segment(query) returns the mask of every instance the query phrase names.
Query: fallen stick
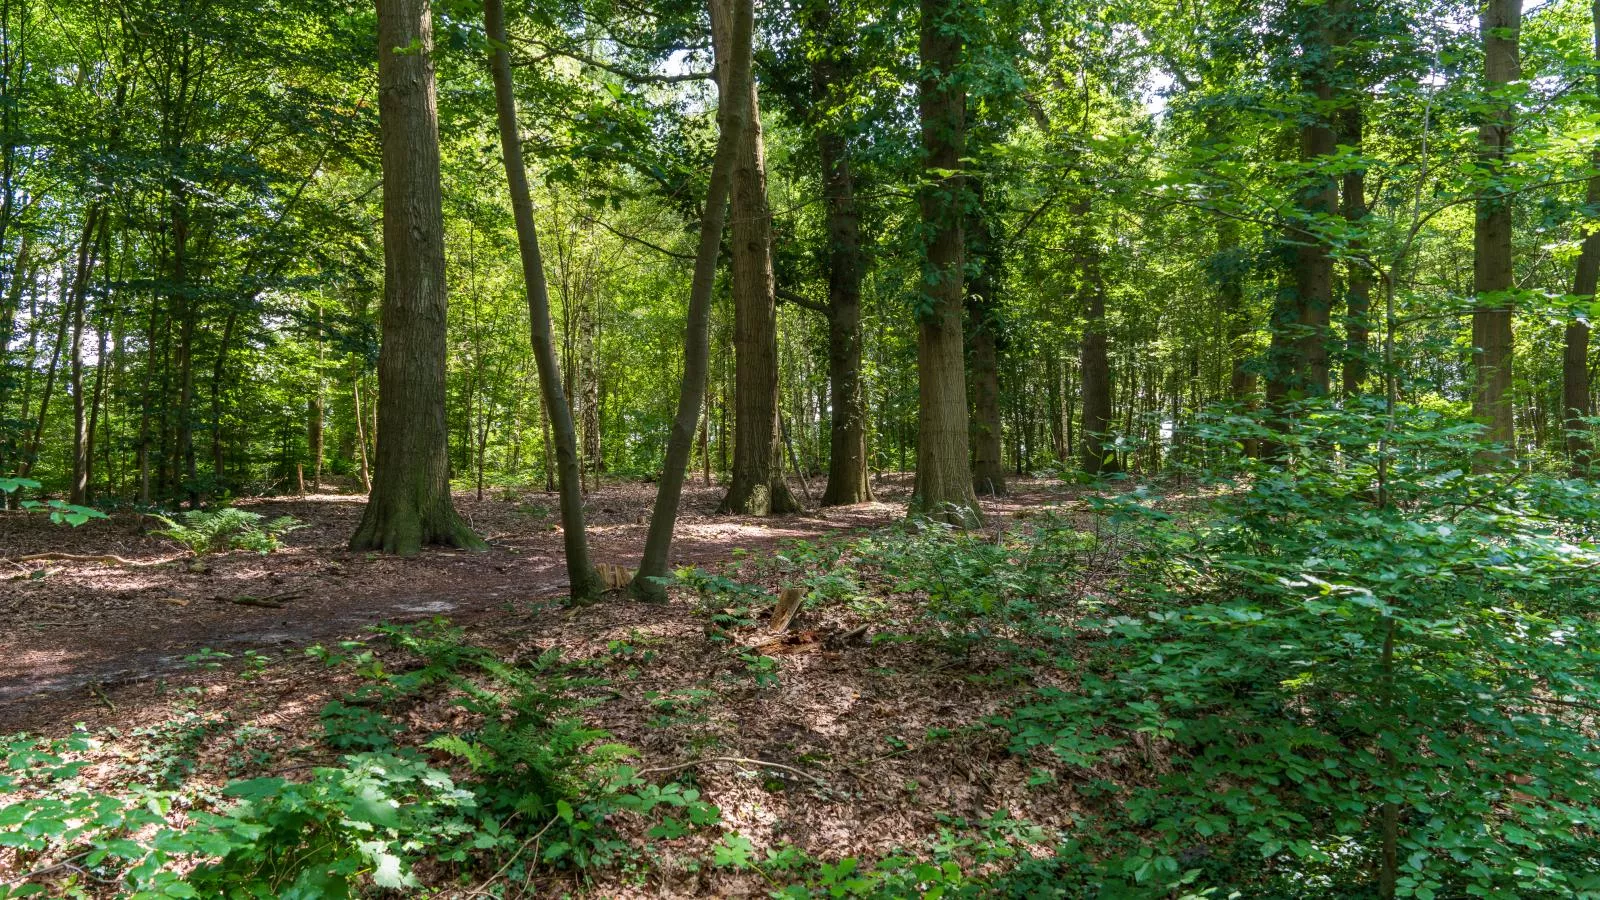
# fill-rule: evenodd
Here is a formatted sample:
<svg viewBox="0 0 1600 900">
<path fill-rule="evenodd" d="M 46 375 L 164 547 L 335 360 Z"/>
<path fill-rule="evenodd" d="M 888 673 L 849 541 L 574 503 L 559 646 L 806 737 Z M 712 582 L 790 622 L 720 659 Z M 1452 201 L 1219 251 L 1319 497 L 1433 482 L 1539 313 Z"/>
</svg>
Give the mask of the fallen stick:
<svg viewBox="0 0 1600 900">
<path fill-rule="evenodd" d="M 16 557 L 0 558 L 0 561 L 15 563 L 48 560 L 55 560 L 79 562 L 94 562 L 109 565 L 120 565 L 134 567 L 139 567 L 159 565 L 174 561 L 170 559 L 148 560 L 131 560 L 111 554 L 87 555 L 58 552 L 46 552 Z"/>
<path fill-rule="evenodd" d="M 648 768 L 636 771 L 636 775 L 667 773 L 695 767 L 705 763 L 722 762 L 742 765 L 764 767 L 791 773 L 826 787 L 828 783 L 819 777 L 793 767 L 778 763 L 757 759 L 741 757 L 719 757 L 707 757 L 668 766 Z"/>
</svg>

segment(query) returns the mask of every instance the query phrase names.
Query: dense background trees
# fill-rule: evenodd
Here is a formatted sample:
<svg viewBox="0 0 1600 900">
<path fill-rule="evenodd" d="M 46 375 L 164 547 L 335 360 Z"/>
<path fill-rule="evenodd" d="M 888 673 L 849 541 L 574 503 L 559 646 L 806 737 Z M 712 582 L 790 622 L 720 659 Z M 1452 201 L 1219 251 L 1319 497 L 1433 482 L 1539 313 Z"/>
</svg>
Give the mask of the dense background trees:
<svg viewBox="0 0 1600 900">
<path fill-rule="evenodd" d="M 729 480 L 728 507 L 756 514 L 793 507 L 798 469 L 831 505 L 868 499 L 871 473 L 911 470 L 930 509 L 1005 490 L 1007 473 L 1159 471 L 1200 409 L 1227 400 L 1284 429 L 1296 400 L 1323 395 L 1343 404 L 1393 388 L 1398 399 L 1477 414 L 1519 462 L 1586 465 L 1596 83 L 1593 11 L 1582 4 L 1300 2 L 1234 6 L 1002 2 L 953 6 L 799 0 L 755 10 L 752 129 L 741 146 L 719 266 L 708 301 L 706 388 L 689 443 L 692 471 Z M 81 501 L 175 505 L 330 483 L 363 491 L 379 467 L 378 372 L 384 251 L 374 11 L 364 5 L 3 1 L 0 67 L 0 469 Z M 452 2 L 435 8 L 448 342 L 445 418 L 448 464 L 457 487 L 555 486 L 561 418 L 571 418 L 578 480 L 660 476 L 679 397 L 685 310 L 717 134 L 712 16 L 695 3 L 670 3 L 628 13 L 586 5 L 512 5 L 506 39 L 550 301 L 554 353 L 566 415 L 552 417 L 537 376 L 510 197 L 505 189 L 480 7 Z"/>
</svg>

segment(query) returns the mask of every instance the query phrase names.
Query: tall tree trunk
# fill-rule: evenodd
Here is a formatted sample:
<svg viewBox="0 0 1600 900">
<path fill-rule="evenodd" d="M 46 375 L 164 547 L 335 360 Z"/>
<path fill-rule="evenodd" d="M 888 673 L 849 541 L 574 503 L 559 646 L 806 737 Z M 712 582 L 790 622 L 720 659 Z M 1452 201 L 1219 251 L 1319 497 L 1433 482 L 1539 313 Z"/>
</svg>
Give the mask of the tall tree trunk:
<svg viewBox="0 0 1600 900">
<path fill-rule="evenodd" d="M 1105 308 L 1105 292 L 1100 269 L 1100 251 L 1087 200 L 1077 206 L 1082 233 L 1077 266 L 1085 310 L 1084 333 L 1081 346 L 1080 377 L 1083 405 L 1081 421 L 1080 464 L 1085 474 L 1095 476 L 1118 470 L 1116 453 L 1108 451 L 1113 408 L 1112 398 L 1113 385 L 1108 354 L 1108 327 Z M 1131 396 L 1127 409 L 1132 409 Z"/>
<path fill-rule="evenodd" d="M 72 323 L 70 385 L 74 405 L 72 478 L 69 494 L 69 502 L 80 505 L 87 503 L 89 475 L 91 461 L 86 399 L 84 390 L 82 344 L 89 284 L 98 246 L 97 235 L 101 229 L 99 204 L 95 203 L 89 209 L 80 246 L 72 294 Z"/>
<path fill-rule="evenodd" d="M 351 549 L 414 555 L 424 544 L 443 544 L 472 549 L 487 548 L 457 515 L 450 495 L 446 401 L 447 313 L 440 164 L 429 0 L 377 0 L 380 120 L 383 173 L 385 277 L 380 356 L 376 469 L 369 501 L 350 544 Z"/>
<path fill-rule="evenodd" d="M 1563 416 L 1567 451 L 1574 476 L 1590 474 L 1592 446 L 1589 437 L 1591 427 L 1584 419 L 1594 414 L 1588 363 L 1589 327 L 1586 319 L 1575 318 L 1566 327 L 1564 338 L 1563 369 Z M 1572 294 L 1592 301 L 1600 282 L 1600 230 L 1587 223 L 1575 272 Z M 1590 213 L 1600 206 L 1600 173 L 1589 179 L 1586 194 L 1586 205 Z M 1600 61 L 1600 0 L 1593 0 L 1592 13 L 1595 58 Z M 1591 156 L 1591 165 L 1600 172 L 1600 150 Z"/>
<path fill-rule="evenodd" d="M 363 374 L 359 365 L 353 367 L 352 391 L 353 417 L 355 422 L 359 455 L 359 476 L 364 490 L 369 493 L 372 489 L 371 473 L 369 464 L 368 449 L 369 440 L 365 424 L 365 414 L 362 407 L 360 385 Z"/>
<path fill-rule="evenodd" d="M 1476 303 L 1472 318 L 1472 337 L 1474 372 L 1473 415 L 1488 426 L 1488 440 L 1510 446 L 1514 438 L 1511 390 L 1513 363 L 1513 305 L 1507 294 L 1513 287 L 1512 202 L 1504 178 L 1515 120 L 1514 104 L 1505 94 L 1507 86 L 1521 77 L 1519 50 L 1521 0 L 1487 0 L 1479 12 L 1486 87 L 1491 95 L 1484 107 L 1484 117 L 1479 130 L 1479 162 L 1491 178 L 1482 185 L 1477 203 L 1474 236 L 1474 288 Z"/>
<path fill-rule="evenodd" d="M 547 282 L 533 214 L 533 205 L 523 160 L 502 0 L 484 0 L 485 29 L 489 39 L 489 60 L 495 91 L 497 117 L 502 153 L 513 210 L 529 312 L 531 339 L 544 405 L 552 411 L 559 468 L 560 504 L 570 597 L 577 602 L 599 597 L 605 586 L 589 558 L 575 429 L 563 390 L 559 366 L 554 349 Z"/>
<path fill-rule="evenodd" d="M 862 266 L 860 218 L 855 195 L 854 171 L 849 144 L 836 108 L 849 68 L 848 56 L 835 31 L 830 0 L 813 0 L 805 6 L 803 23 L 826 49 L 814 55 L 811 69 L 813 108 L 822 115 L 814 125 L 821 170 L 826 219 L 828 296 L 829 470 L 821 506 L 849 505 L 873 500 L 866 454 L 866 407 L 861 375 L 862 345 L 860 329 Z"/>
<path fill-rule="evenodd" d="M 734 382 L 735 432 L 733 467 L 728 491 L 720 506 L 724 512 L 758 516 L 796 512 L 800 508 L 782 474 L 781 446 L 778 441 L 779 389 L 774 270 L 772 256 L 772 219 L 768 201 L 763 138 L 756 81 L 752 77 L 745 91 L 745 122 L 738 147 L 731 191 L 730 223 L 731 283 L 734 311 L 734 351 L 739 378 Z M 724 46 L 732 39 L 732 25 L 724 15 L 713 18 L 713 39 Z M 718 51 L 726 57 L 732 48 Z"/>
<path fill-rule="evenodd" d="M 635 597 L 650 600 L 665 600 L 665 590 L 660 580 L 667 575 L 669 554 L 684 480 L 707 379 L 710 307 L 724 223 L 742 133 L 747 124 L 753 24 L 753 0 L 709 0 L 713 21 L 724 17 L 730 24 L 729 52 L 716 63 L 719 73 L 718 136 L 702 220 L 686 319 L 684 365 L 675 417 L 669 435 L 664 464 L 641 563 L 630 588 Z"/>
<path fill-rule="evenodd" d="M 980 495 L 1000 496 L 1008 493 L 1002 450 L 1001 392 L 999 378 L 999 347 L 1000 313 L 995 291 L 1000 254 L 994 243 L 988 215 L 984 207 L 984 192 L 981 181 L 973 185 L 972 209 L 967 213 L 965 235 L 967 259 L 976 263 L 968 303 L 973 426 L 972 431 L 973 444 L 972 474 L 975 491 Z"/>
<path fill-rule="evenodd" d="M 1368 214 L 1365 192 L 1365 170 L 1357 168 L 1344 173 L 1340 212 L 1356 233 L 1347 244 L 1351 260 L 1346 269 L 1346 338 L 1342 373 L 1342 392 L 1347 398 L 1361 395 L 1368 369 L 1372 277 L 1364 263 L 1359 260 L 1366 244 L 1359 235 Z M 1364 111 L 1361 104 L 1365 96 L 1358 94 L 1350 99 L 1350 105 L 1341 111 L 1339 143 L 1349 146 L 1358 155 L 1362 152 Z"/>
<path fill-rule="evenodd" d="M 972 481 L 969 454 L 969 427 L 964 364 L 963 298 L 964 292 L 962 215 L 966 190 L 960 173 L 965 142 L 965 89 L 957 71 L 963 51 L 962 4 L 953 0 L 921 0 L 920 35 L 921 76 L 918 86 L 924 184 L 919 197 L 922 224 L 927 235 L 924 292 L 915 309 L 918 339 L 918 425 L 915 485 L 908 511 L 963 527 L 980 525 L 982 520 Z"/>
<path fill-rule="evenodd" d="M 1302 77 L 1302 88 L 1312 107 L 1309 118 L 1299 131 L 1303 183 L 1297 202 L 1300 219 L 1293 229 L 1294 258 L 1293 273 L 1298 328 L 1295 340 L 1298 374 L 1294 384 L 1306 397 L 1327 396 L 1330 387 L 1329 330 L 1333 293 L 1333 258 L 1329 247 L 1314 224 L 1317 219 L 1335 214 L 1339 210 L 1336 180 L 1322 173 L 1322 160 L 1337 153 L 1336 135 L 1326 115 L 1332 99 L 1332 39 L 1326 4 L 1311 4 L 1311 22 L 1305 22 L 1307 70 Z"/>
</svg>

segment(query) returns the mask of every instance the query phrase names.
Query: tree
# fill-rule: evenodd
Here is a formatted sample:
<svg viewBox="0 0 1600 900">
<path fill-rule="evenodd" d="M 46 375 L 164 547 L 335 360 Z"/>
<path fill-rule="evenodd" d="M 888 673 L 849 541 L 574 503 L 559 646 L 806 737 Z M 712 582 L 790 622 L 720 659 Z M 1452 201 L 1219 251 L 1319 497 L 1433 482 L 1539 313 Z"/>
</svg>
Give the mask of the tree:
<svg viewBox="0 0 1600 900">
<path fill-rule="evenodd" d="M 724 16 L 729 23 L 728 53 L 715 62 L 719 70 L 718 137 L 704 206 L 685 325 L 684 360 L 676 412 L 671 425 L 665 459 L 640 566 L 631 585 L 633 596 L 648 600 L 665 600 L 665 591 L 659 580 L 667 575 L 668 558 L 682 490 L 704 394 L 708 370 L 710 306 L 727 207 L 743 130 L 747 124 L 754 0 L 710 0 L 712 21 Z"/>
<path fill-rule="evenodd" d="M 1515 105 L 1510 93 L 1513 84 L 1521 77 L 1519 47 L 1521 0 L 1488 0 L 1480 9 L 1480 34 L 1483 48 L 1486 97 L 1479 129 L 1479 161 L 1488 174 L 1479 187 L 1474 233 L 1474 307 L 1472 317 L 1473 377 L 1473 415 L 1488 426 L 1488 439 L 1508 446 L 1513 439 L 1512 374 L 1514 350 L 1513 335 L 1513 305 L 1509 292 L 1514 288 L 1513 249 L 1513 202 L 1505 180 L 1515 122 Z"/>
<path fill-rule="evenodd" d="M 1566 432 L 1566 447 L 1574 474 L 1589 475 L 1592 448 L 1588 435 L 1590 428 L 1585 419 L 1593 414 L 1588 357 L 1590 330 L 1586 318 L 1575 318 L 1567 326 L 1564 333 L 1562 374 L 1563 422 Z M 1573 278 L 1572 295 L 1593 301 L 1600 283 L 1600 231 L 1587 224 Z M 1596 173 L 1587 180 L 1585 204 L 1588 209 L 1600 208 L 1600 149 L 1591 153 L 1590 162 Z M 1594 0 L 1591 15 L 1595 59 L 1600 62 L 1600 0 Z M 1600 92 L 1600 71 L 1596 72 L 1596 89 Z"/>
<path fill-rule="evenodd" d="M 969 425 L 963 346 L 964 255 L 962 218 L 966 191 L 961 173 L 964 144 L 965 92 L 958 69 L 962 53 L 961 4 L 952 0 L 921 0 L 920 43 L 921 69 L 918 76 L 919 118 L 924 155 L 919 202 L 926 252 L 921 296 L 914 311 L 917 327 L 918 418 L 915 485 L 910 512 L 964 527 L 979 525 L 981 518 L 969 465 Z"/>
<path fill-rule="evenodd" d="M 797 512 L 800 508 L 784 477 L 781 457 L 775 287 L 772 251 L 772 217 L 767 196 L 765 153 L 756 80 L 751 78 L 741 101 L 746 105 L 731 193 L 730 251 L 734 322 L 734 349 L 738 378 L 734 381 L 735 441 L 731 483 L 721 505 L 722 511 L 757 516 Z M 733 40 L 732 23 L 714 12 L 712 26 L 714 41 L 722 46 Z M 736 50 L 719 46 L 718 53 L 726 57 Z"/>
<path fill-rule="evenodd" d="M 523 160 L 502 0 L 484 0 L 484 16 L 502 154 L 513 211 L 528 306 L 532 346 L 545 408 L 550 409 L 558 471 L 560 505 L 570 596 L 575 602 L 598 597 L 605 587 L 589 558 L 575 427 L 563 388 L 552 335 L 549 296 L 534 218 L 532 201 Z"/>
<path fill-rule="evenodd" d="M 383 170 L 385 274 L 379 378 L 377 450 L 369 501 L 349 546 L 411 556 L 428 543 L 472 549 L 487 548 L 455 512 L 450 493 L 445 391 L 447 289 L 445 278 L 439 147 L 430 7 L 427 0 L 378 0 L 379 115 Z"/>
</svg>

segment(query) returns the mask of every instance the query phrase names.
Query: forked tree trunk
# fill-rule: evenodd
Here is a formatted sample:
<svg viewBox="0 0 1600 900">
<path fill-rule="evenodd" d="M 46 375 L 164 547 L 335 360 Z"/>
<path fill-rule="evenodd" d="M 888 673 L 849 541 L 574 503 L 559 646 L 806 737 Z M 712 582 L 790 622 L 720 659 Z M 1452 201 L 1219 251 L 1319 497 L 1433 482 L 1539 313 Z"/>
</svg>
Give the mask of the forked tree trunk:
<svg viewBox="0 0 1600 900">
<path fill-rule="evenodd" d="M 1472 340 L 1474 369 L 1473 416 L 1488 426 L 1488 440 L 1509 446 L 1513 440 L 1511 384 L 1513 367 L 1513 305 L 1507 293 L 1513 288 L 1512 205 L 1510 194 L 1502 181 L 1515 123 L 1514 102 L 1502 95 L 1509 85 L 1520 78 L 1519 39 L 1522 0 L 1487 0 L 1480 13 L 1481 38 L 1483 43 L 1486 87 L 1493 95 L 1484 106 L 1484 117 L 1479 130 L 1479 163 L 1490 175 L 1478 194 L 1474 235 L 1474 288 L 1476 303 L 1472 318 Z"/>
<path fill-rule="evenodd" d="M 1589 434 L 1591 427 L 1584 419 L 1593 415 L 1588 363 L 1589 327 L 1586 320 L 1576 318 L 1567 325 L 1564 337 L 1563 370 L 1563 416 L 1566 444 L 1573 475 L 1590 475 L 1592 448 Z M 1593 301 L 1600 278 L 1600 230 L 1589 230 L 1582 243 L 1573 283 L 1572 294 Z M 1585 205 L 1592 210 L 1600 205 L 1600 174 L 1588 179 Z M 1595 57 L 1600 60 L 1600 0 L 1595 0 L 1592 9 Z M 1591 164 L 1600 172 L 1600 150 L 1591 157 Z M 1585 228 L 1594 229 L 1592 223 Z"/>
<path fill-rule="evenodd" d="M 589 560 L 575 428 L 564 393 L 553 341 L 548 290 L 533 212 L 533 205 L 522 154 L 502 0 L 483 0 L 490 66 L 495 89 L 498 129 L 517 233 L 530 320 L 531 339 L 544 404 L 552 413 L 559 470 L 560 504 L 570 595 L 575 602 L 597 598 L 604 589 L 599 573 Z"/>
<path fill-rule="evenodd" d="M 921 76 L 918 86 L 924 185 L 918 198 L 926 243 L 925 295 L 918 300 L 915 312 L 918 338 L 918 426 L 915 486 L 907 512 L 964 527 L 980 526 L 982 520 L 972 482 L 969 455 L 969 423 L 964 368 L 962 207 L 965 192 L 961 172 L 964 147 L 965 89 L 957 76 L 963 41 L 959 19 L 964 6 L 955 0 L 921 0 L 920 42 Z"/>
<path fill-rule="evenodd" d="M 665 600 L 664 580 L 682 488 L 706 385 L 709 342 L 710 304 L 738 146 L 746 122 L 751 60 L 754 0 L 710 0 L 713 20 L 724 15 L 731 24 L 728 55 L 716 61 L 719 72 L 719 132 L 703 214 L 686 319 L 684 365 L 677 408 L 669 436 L 664 465 L 640 566 L 631 584 L 632 595 L 644 600 Z"/>
<path fill-rule="evenodd" d="M 735 383 L 735 435 L 733 465 L 728 492 L 720 505 L 723 512 L 759 516 L 796 512 L 800 508 L 782 474 L 781 446 L 778 441 L 779 386 L 771 218 L 764 165 L 764 141 L 760 122 L 757 86 L 753 77 L 745 89 L 745 123 L 738 147 L 732 187 L 730 217 L 731 282 L 734 310 L 734 348 L 738 377 Z M 713 41 L 724 46 L 732 39 L 732 23 L 723 15 L 713 15 Z M 719 49 L 720 55 L 728 56 L 732 49 Z"/>
<path fill-rule="evenodd" d="M 378 0 L 379 105 L 383 171 L 385 278 L 379 374 L 377 445 L 373 486 L 363 517 L 350 543 L 352 549 L 414 555 L 425 544 L 443 544 L 472 549 L 487 548 L 455 512 L 450 494 L 445 380 L 447 311 L 439 151 L 433 65 L 430 6 L 427 0 Z"/>
</svg>

